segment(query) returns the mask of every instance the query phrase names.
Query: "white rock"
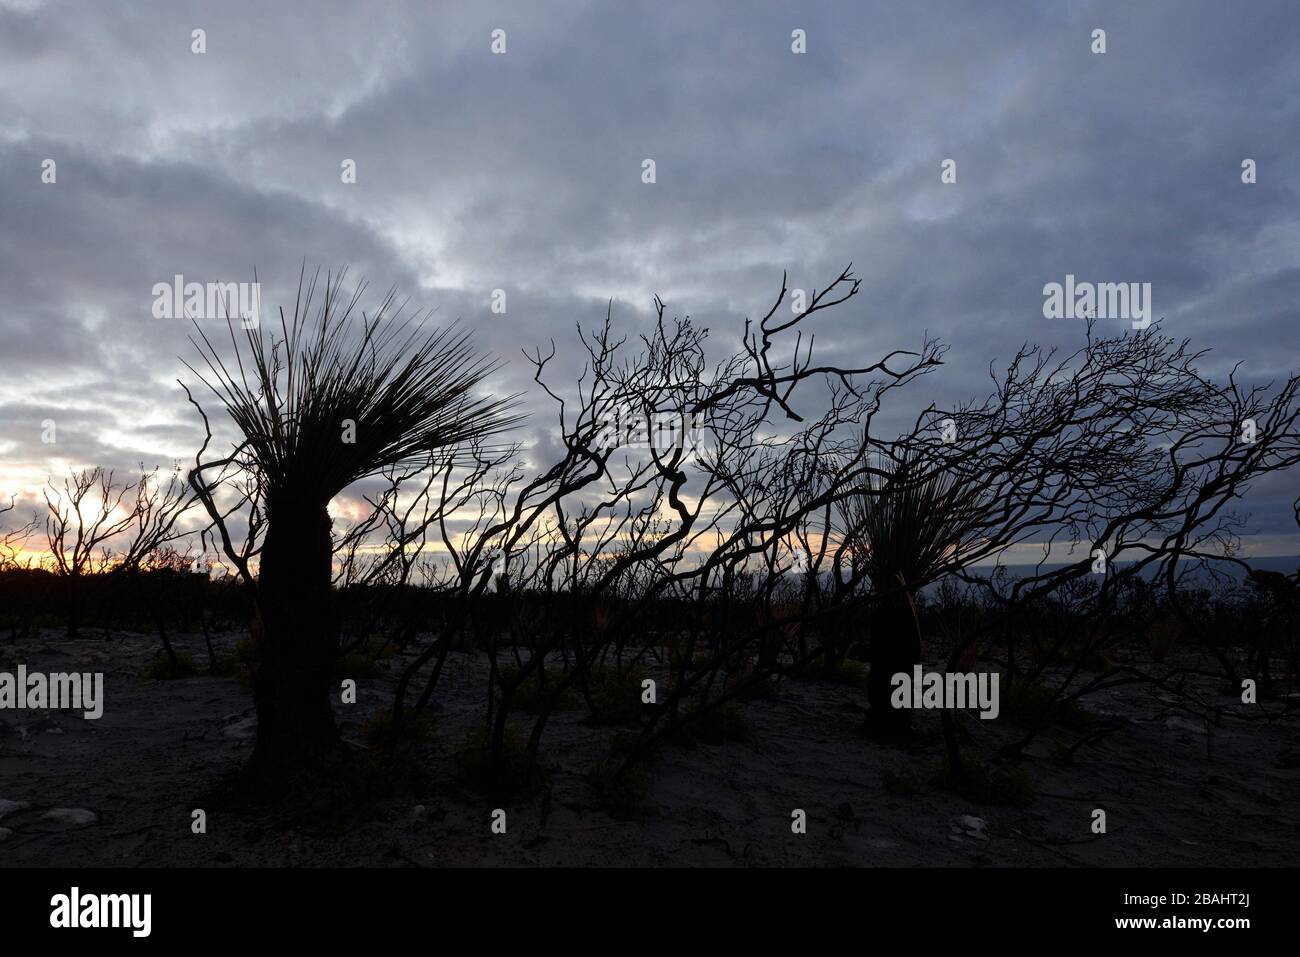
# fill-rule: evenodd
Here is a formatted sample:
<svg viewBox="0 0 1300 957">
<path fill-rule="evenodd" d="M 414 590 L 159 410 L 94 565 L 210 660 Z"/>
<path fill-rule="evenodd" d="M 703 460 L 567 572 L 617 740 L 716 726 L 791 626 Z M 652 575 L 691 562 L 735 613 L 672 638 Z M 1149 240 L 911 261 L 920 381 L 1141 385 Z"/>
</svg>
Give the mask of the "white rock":
<svg viewBox="0 0 1300 957">
<path fill-rule="evenodd" d="M 0 799 L 0 820 L 8 815 L 26 808 L 30 806 L 29 802 Z"/>
<path fill-rule="evenodd" d="M 74 825 L 84 825 L 96 823 L 98 819 L 95 812 L 81 808 L 55 808 L 43 813 L 42 819 L 56 823 Z"/>
<path fill-rule="evenodd" d="M 257 720 L 255 716 L 251 716 L 244 719 L 230 724 L 223 728 L 223 734 L 229 737 L 242 738 L 248 738 L 254 736 L 257 726 Z"/>
<path fill-rule="evenodd" d="M 962 833 L 966 836 L 982 840 L 989 840 L 986 831 L 986 822 L 981 818 L 969 815 L 962 815 L 952 821 L 951 827 L 953 831 Z"/>
</svg>

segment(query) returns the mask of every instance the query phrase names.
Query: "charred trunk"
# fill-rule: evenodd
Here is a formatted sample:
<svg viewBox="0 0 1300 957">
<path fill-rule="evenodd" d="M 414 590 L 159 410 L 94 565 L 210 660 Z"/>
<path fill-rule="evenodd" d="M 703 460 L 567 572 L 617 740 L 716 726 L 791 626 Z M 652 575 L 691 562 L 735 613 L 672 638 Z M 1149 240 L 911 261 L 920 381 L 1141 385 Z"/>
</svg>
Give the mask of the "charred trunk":
<svg viewBox="0 0 1300 957">
<path fill-rule="evenodd" d="M 339 753 L 340 741 L 332 707 L 333 673 L 338 651 L 338 635 L 332 611 L 330 519 L 325 507 L 308 500 L 269 501 L 266 539 L 261 553 L 254 638 L 256 659 L 253 691 L 259 728 L 250 769 L 258 783 L 279 790 L 326 770 Z"/>
<path fill-rule="evenodd" d="M 82 602 L 81 577 L 79 572 L 72 572 L 64 578 L 64 593 L 66 605 L 66 635 L 69 640 L 77 640 L 80 636 L 80 627 L 82 615 Z"/>
<path fill-rule="evenodd" d="M 920 640 L 907 594 L 896 587 L 885 592 L 873 614 L 870 644 L 871 667 L 868 678 L 868 728 L 874 735 L 884 738 L 905 738 L 911 731 L 911 710 L 894 708 L 891 703 L 893 676 L 900 673 L 911 675 L 913 667 L 921 661 Z"/>
</svg>

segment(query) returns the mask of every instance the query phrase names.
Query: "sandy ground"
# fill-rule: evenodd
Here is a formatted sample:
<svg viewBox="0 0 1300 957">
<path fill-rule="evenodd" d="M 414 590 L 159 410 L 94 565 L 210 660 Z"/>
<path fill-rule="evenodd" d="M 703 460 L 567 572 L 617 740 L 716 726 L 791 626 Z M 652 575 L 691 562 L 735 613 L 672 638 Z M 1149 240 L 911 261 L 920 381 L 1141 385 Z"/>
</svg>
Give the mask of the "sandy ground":
<svg viewBox="0 0 1300 957">
<path fill-rule="evenodd" d="M 664 746 L 645 811 L 621 821 L 599 809 L 587 777 L 593 762 L 606 753 L 612 729 L 590 727 L 582 706 L 556 715 L 544 742 L 549 789 L 502 804 L 455 783 L 451 754 L 479 714 L 484 658 L 450 655 L 433 738 L 421 748 L 429 784 L 360 806 L 344 826 L 325 833 L 283 823 L 272 812 L 231 805 L 223 783 L 250 753 L 255 726 L 251 696 L 235 678 L 201 677 L 146 683 L 138 675 L 157 647 L 153 637 L 129 635 L 69 642 L 52 632 L 38 638 L 0 644 L 0 670 L 105 671 L 106 713 L 96 722 L 72 712 L 0 711 L 0 864 L 11 866 L 689 865 L 1090 866 L 1300 865 L 1300 772 L 1295 763 L 1295 721 L 1210 728 L 1179 713 L 1171 699 L 1137 688 L 1114 689 L 1089 700 L 1093 712 L 1116 717 L 1122 727 L 1063 767 L 1049 759 L 1054 740 L 1074 741 L 1073 733 L 1051 730 L 1030 748 L 1023 764 L 1037 796 L 1024 808 L 979 806 L 927 783 L 910 796 L 886 789 L 882 770 L 911 768 L 924 783 L 942 754 L 938 718 L 921 712 L 918 741 L 904 748 L 879 745 L 860 736 L 864 692 L 849 686 L 787 680 L 778 696 L 744 705 L 753 732 L 745 742 Z M 335 707 L 346 735 L 355 739 L 361 722 L 389 701 L 396 663 L 383 675 L 359 682 L 359 702 Z M 1009 723 L 968 719 L 974 748 L 987 753 L 1017 732 Z M 499 805 L 507 811 L 507 834 L 491 834 L 491 813 Z M 1107 834 L 1091 834 L 1093 808 L 1107 810 Z M 191 833 L 191 811 L 207 811 L 207 834 Z M 807 834 L 791 833 L 791 812 L 806 810 Z M 181 638 L 200 664 L 206 661 L 199 638 Z M 89 811 L 90 815 L 48 814 L 59 808 Z"/>
</svg>

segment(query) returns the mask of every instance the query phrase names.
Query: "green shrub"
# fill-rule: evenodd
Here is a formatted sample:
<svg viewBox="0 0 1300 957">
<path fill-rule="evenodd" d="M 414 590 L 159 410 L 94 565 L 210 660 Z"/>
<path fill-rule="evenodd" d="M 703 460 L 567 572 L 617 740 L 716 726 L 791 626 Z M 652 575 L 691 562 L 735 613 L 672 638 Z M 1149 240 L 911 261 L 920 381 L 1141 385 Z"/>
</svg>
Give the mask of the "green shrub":
<svg viewBox="0 0 1300 957">
<path fill-rule="evenodd" d="M 290 779 L 280 798 L 286 820 L 305 831 L 338 834 L 354 833 L 358 824 L 371 821 L 373 802 L 428 787 L 423 765 L 413 760 L 410 748 L 388 749 L 375 748 L 340 752 L 325 758 L 321 764 L 297 773 Z"/>
<path fill-rule="evenodd" d="M 644 754 L 621 774 L 618 773 L 631 749 L 634 736 L 619 734 L 612 740 L 609 754 L 595 763 L 590 774 L 590 782 L 601 806 L 618 818 L 630 816 L 643 809 L 653 776 L 654 753 Z"/>
<path fill-rule="evenodd" d="M 1009 683 L 1002 695 L 1001 705 L 1002 713 L 1011 720 L 1024 726 L 1034 726 L 1038 724 L 1057 724 L 1071 730 L 1085 730 L 1096 717 L 1077 701 L 1063 702 L 1059 699 L 1054 700 L 1054 691 L 1036 682 L 1022 680 Z"/>
<path fill-rule="evenodd" d="M 698 739 L 707 743 L 721 743 L 728 740 L 743 740 L 749 737 L 751 728 L 743 709 L 739 703 L 733 700 L 729 700 L 718 706 L 702 712 L 694 712 L 697 716 L 693 717 L 687 726 L 688 730 Z"/>
<path fill-rule="evenodd" d="M 553 710 L 562 711 L 573 707 L 577 699 L 577 694 L 572 685 L 565 689 L 556 699 L 555 686 L 563 676 L 562 672 L 546 672 L 544 683 L 542 671 L 534 668 L 516 689 L 511 702 L 512 709 L 531 714 L 538 714 L 549 705 Z M 516 680 L 519 670 L 517 666 L 509 665 L 500 669 L 499 673 L 502 683 L 507 686 Z"/>
<path fill-rule="evenodd" d="M 237 676 L 243 666 L 234 654 L 225 654 L 216 651 L 209 660 L 208 674 L 221 677 Z"/>
<path fill-rule="evenodd" d="M 642 710 L 642 683 L 648 676 L 646 669 L 639 665 L 632 665 L 622 669 L 600 664 L 591 668 L 588 675 L 588 688 L 597 713 L 594 717 L 609 723 L 627 723 L 639 720 Z"/>
<path fill-rule="evenodd" d="M 146 680 L 171 680 L 193 676 L 197 673 L 192 654 L 184 651 L 177 651 L 174 663 L 164 650 L 158 652 L 145 666 L 142 672 L 142 677 Z"/>
<path fill-rule="evenodd" d="M 338 657 L 335 662 L 334 671 L 335 678 L 340 680 L 349 679 L 368 679 L 378 677 L 380 669 L 373 655 L 367 652 L 359 651 L 354 651 Z"/>
<path fill-rule="evenodd" d="M 492 792 L 512 793 L 538 786 L 546 780 L 546 770 L 537 759 L 528 754 L 525 741 L 515 728 L 507 724 L 499 763 L 493 764 L 491 752 L 491 736 L 488 729 L 481 728 L 469 734 L 454 754 L 454 761 L 463 781 L 476 788 Z"/>
<path fill-rule="evenodd" d="M 1026 773 L 1022 769 L 1011 767 L 989 767 L 977 759 L 968 758 L 963 761 L 964 780 L 957 781 L 947 763 L 942 763 L 931 778 L 931 784 L 958 794 L 974 803 L 995 806 L 1022 807 L 1032 802 L 1034 794 Z"/>
<path fill-rule="evenodd" d="M 887 766 L 881 770 L 882 782 L 887 793 L 903 796 L 914 796 L 924 791 L 924 782 L 922 776 L 915 768 L 905 767 Z"/>
<path fill-rule="evenodd" d="M 361 732 L 363 739 L 374 745 L 382 745 L 390 742 L 393 725 L 393 714 L 391 708 L 383 708 L 374 712 L 362 725 Z M 424 710 L 411 714 L 407 714 L 402 723 L 401 739 L 404 743 L 425 740 L 433 736 L 435 723 L 431 715 Z"/>
<path fill-rule="evenodd" d="M 767 675 L 757 681 L 753 681 L 753 674 L 740 674 L 731 683 L 737 685 L 748 682 L 749 684 L 737 693 L 736 698 L 741 701 L 752 701 L 772 699 L 778 696 L 780 692 L 780 678 L 774 675 Z"/>
<path fill-rule="evenodd" d="M 252 638 L 244 638 L 236 644 L 233 653 L 233 657 L 235 664 L 234 672 L 238 678 L 241 688 L 246 691 L 252 691 L 253 677 L 255 672 L 256 652 Z"/>
</svg>

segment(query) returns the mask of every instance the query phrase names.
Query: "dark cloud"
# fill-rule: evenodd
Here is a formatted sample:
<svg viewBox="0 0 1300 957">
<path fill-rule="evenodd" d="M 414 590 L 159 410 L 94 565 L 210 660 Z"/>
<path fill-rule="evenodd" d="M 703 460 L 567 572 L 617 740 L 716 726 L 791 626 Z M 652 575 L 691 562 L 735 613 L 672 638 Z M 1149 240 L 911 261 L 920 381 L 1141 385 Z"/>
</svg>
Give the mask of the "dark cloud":
<svg viewBox="0 0 1300 957">
<path fill-rule="evenodd" d="M 1042 285 L 1065 277 L 1149 282 L 1166 328 L 1213 350 L 1207 368 L 1265 382 L 1298 366 L 1300 194 L 1293 168 L 1300 114 L 1300 21 L 1291 2 L 853 3 L 706 5 L 638 3 L 440 4 L 66 3 L 0 0 L 0 337 L 0 406 L 7 474 L 26 476 L 69 461 L 127 465 L 181 454 L 198 434 L 174 383 L 191 351 L 185 322 L 151 318 L 151 286 L 181 273 L 191 281 L 263 279 L 265 308 L 291 296 L 300 264 L 349 267 L 381 291 L 394 284 L 442 322 L 460 318 L 483 347 L 511 361 L 493 383 L 502 393 L 529 389 L 532 372 L 519 350 L 558 340 L 557 382 L 573 381 L 575 323 L 596 324 L 612 299 L 616 322 L 640 329 L 655 293 L 710 327 L 720 348 L 737 335 L 744 317 L 764 311 L 787 269 L 792 287 L 824 286 L 850 260 L 864 280 L 862 297 L 820 320 L 818 342 L 836 356 L 866 363 L 890 349 L 915 347 L 926 330 L 952 344 L 944 370 L 918 386 L 917 405 L 983 391 L 988 364 L 1028 339 L 1076 347 L 1083 327 L 1042 318 Z M 1286 491 L 1272 484 L 1249 503 L 1264 530 L 1287 531 Z M 57 456 L 39 442 L 39 421 L 53 415 L 61 424 Z M 554 443 L 543 411 L 521 437 L 543 449 Z M 493 57 L 488 33 L 505 28 L 509 52 Z M 1240 162 L 1257 160 L 1259 184 L 1240 183 Z M 792 29 L 807 30 L 808 54 L 790 53 Z M 488 311 L 494 288 L 508 292 L 506 316 Z M 956 160 L 958 183 L 940 184 L 940 161 Z M 58 184 L 40 183 L 43 159 L 58 161 Z M 1089 52 L 1089 33 L 1106 29 L 1108 53 Z M 207 54 L 191 53 L 191 30 L 206 30 Z M 339 182 L 344 159 L 357 162 L 357 184 Z M 657 162 L 656 184 L 640 182 L 643 159 Z"/>
</svg>

